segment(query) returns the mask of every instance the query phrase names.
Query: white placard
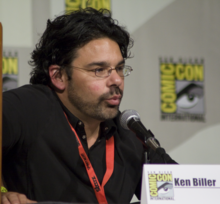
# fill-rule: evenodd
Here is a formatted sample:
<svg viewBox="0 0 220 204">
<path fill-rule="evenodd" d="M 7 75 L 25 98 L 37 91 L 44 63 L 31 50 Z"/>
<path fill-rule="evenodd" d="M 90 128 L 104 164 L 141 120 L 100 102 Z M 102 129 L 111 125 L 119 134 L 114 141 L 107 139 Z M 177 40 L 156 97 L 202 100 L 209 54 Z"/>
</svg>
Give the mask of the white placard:
<svg viewBox="0 0 220 204">
<path fill-rule="evenodd" d="M 193 204 L 197 203 L 201 204 L 214 203 L 212 204 L 220 203 L 220 165 L 153 165 L 144 165 L 143 172 L 142 185 L 141 204 L 187 204 Z"/>
</svg>

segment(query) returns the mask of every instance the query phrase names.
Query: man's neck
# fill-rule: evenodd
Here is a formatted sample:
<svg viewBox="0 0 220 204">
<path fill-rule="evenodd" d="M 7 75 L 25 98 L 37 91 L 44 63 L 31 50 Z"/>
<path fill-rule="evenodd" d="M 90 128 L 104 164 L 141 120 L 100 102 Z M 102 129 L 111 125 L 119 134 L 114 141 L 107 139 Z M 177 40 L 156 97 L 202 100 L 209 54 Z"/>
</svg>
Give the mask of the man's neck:
<svg viewBox="0 0 220 204">
<path fill-rule="evenodd" d="M 100 125 L 101 121 L 97 120 L 93 118 L 86 116 L 80 112 L 74 107 L 73 106 L 69 101 L 64 98 L 58 93 L 57 94 L 58 96 L 62 102 L 71 113 L 76 117 L 83 122 L 85 131 L 86 133 L 87 141 L 89 149 L 93 144 L 94 144 L 97 139 L 99 135 Z"/>
</svg>

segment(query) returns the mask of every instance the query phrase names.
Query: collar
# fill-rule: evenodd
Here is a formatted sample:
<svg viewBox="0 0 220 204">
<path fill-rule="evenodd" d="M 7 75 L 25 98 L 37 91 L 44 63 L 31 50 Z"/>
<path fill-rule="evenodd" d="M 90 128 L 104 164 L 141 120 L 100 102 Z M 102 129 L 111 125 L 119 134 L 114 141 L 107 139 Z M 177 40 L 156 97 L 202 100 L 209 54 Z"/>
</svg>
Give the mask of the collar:
<svg viewBox="0 0 220 204">
<path fill-rule="evenodd" d="M 112 136 L 114 135 L 117 130 L 117 127 L 114 121 L 114 119 L 110 119 L 100 123 L 100 135 L 102 135 L 106 137 L 106 139 L 108 139 Z M 63 110 L 66 114 L 70 122 L 74 129 L 77 129 L 77 125 L 78 126 L 83 124 L 83 122 L 79 120 L 76 116 L 72 114 L 69 110 L 61 101 L 55 92 L 53 90 L 53 92 L 60 104 Z M 116 119 L 120 114 L 119 112 L 118 115 L 117 114 Z"/>
</svg>

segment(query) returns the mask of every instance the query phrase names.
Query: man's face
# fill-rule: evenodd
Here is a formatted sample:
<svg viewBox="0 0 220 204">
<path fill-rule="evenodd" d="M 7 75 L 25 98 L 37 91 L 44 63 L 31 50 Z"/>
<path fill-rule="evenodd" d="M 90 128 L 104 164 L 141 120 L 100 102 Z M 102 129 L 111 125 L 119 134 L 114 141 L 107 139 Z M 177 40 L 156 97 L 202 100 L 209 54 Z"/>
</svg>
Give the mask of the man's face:
<svg viewBox="0 0 220 204">
<path fill-rule="evenodd" d="M 85 119 L 95 119 L 101 121 L 113 118 L 117 115 L 119 106 L 123 93 L 124 85 L 124 81 L 123 77 L 120 77 L 116 71 L 113 69 L 111 75 L 105 78 L 100 78 L 95 75 L 95 72 L 89 71 L 98 68 L 109 66 L 114 68 L 120 65 L 124 65 L 124 60 L 121 54 L 121 52 L 117 43 L 108 38 L 102 38 L 91 41 L 77 51 L 77 57 L 73 61 L 71 65 L 73 66 L 72 79 L 68 82 L 67 91 L 68 95 L 68 99 L 72 107 L 73 113 L 82 120 Z M 78 69 L 73 67 L 86 68 L 84 69 Z"/>
</svg>

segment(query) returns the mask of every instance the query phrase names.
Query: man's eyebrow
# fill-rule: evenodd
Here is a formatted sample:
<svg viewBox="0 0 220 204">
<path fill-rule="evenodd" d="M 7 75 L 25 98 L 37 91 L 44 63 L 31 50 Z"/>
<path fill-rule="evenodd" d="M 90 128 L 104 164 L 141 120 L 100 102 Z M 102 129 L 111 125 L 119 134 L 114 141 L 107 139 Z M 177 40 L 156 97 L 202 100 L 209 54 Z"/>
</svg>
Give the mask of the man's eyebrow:
<svg viewBox="0 0 220 204">
<path fill-rule="evenodd" d="M 120 61 L 116 66 L 120 65 L 125 64 L 125 60 L 124 59 Z"/>
<path fill-rule="evenodd" d="M 110 64 L 106 62 L 93 62 L 89 64 L 85 67 L 99 66 L 110 66 Z M 125 64 L 125 60 L 124 59 L 120 61 L 116 66 L 123 64 Z"/>
</svg>

